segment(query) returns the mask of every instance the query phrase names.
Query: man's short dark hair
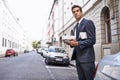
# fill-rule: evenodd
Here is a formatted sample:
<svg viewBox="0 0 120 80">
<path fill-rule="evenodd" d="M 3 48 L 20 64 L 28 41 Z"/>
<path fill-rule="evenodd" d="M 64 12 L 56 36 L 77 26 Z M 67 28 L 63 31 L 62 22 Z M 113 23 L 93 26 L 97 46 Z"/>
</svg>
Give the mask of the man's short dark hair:
<svg viewBox="0 0 120 80">
<path fill-rule="evenodd" d="M 71 9 L 71 12 L 74 8 L 78 7 L 82 13 L 82 7 L 78 5 L 73 5 Z"/>
</svg>

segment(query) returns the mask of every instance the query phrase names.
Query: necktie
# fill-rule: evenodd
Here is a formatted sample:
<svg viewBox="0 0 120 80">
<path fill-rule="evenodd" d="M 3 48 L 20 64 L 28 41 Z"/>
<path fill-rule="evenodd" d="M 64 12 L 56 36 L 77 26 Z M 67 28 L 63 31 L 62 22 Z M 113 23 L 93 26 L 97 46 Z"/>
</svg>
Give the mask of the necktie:
<svg viewBox="0 0 120 80">
<path fill-rule="evenodd" d="M 79 37 L 79 30 L 78 25 L 79 27 L 79 23 L 77 23 L 76 28 L 76 41 Z"/>
</svg>

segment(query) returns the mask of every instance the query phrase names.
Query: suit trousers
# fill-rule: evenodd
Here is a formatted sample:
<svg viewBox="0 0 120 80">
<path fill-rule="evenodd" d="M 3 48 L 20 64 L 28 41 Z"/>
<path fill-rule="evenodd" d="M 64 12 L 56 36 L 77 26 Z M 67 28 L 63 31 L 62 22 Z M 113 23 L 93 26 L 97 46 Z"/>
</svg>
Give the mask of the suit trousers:
<svg viewBox="0 0 120 80">
<path fill-rule="evenodd" d="M 76 66 L 79 80 L 94 80 L 94 76 L 95 68 L 95 63 L 93 62 L 79 62 L 77 59 L 76 61 Z"/>
</svg>

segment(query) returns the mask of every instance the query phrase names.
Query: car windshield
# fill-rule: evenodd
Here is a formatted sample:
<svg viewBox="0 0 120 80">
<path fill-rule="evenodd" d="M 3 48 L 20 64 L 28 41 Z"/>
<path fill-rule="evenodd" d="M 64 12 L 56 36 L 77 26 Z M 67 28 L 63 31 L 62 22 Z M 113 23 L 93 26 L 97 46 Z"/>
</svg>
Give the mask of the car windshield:
<svg viewBox="0 0 120 80">
<path fill-rule="evenodd" d="M 61 48 L 49 48 L 49 52 L 54 52 L 61 53 L 65 53 L 65 50 Z"/>
</svg>

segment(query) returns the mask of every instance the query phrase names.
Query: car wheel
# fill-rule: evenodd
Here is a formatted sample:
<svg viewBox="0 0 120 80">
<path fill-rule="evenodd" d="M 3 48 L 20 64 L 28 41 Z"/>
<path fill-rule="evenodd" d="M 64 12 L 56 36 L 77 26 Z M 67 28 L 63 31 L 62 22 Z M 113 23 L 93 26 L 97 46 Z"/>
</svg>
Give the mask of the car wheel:
<svg viewBox="0 0 120 80">
<path fill-rule="evenodd" d="M 45 64 L 47 65 L 51 64 L 50 63 L 46 57 L 45 59 Z"/>
</svg>

